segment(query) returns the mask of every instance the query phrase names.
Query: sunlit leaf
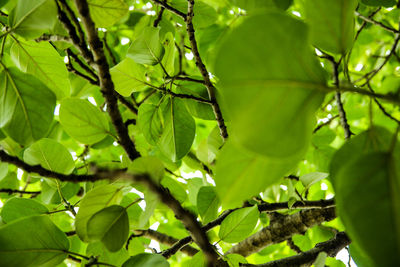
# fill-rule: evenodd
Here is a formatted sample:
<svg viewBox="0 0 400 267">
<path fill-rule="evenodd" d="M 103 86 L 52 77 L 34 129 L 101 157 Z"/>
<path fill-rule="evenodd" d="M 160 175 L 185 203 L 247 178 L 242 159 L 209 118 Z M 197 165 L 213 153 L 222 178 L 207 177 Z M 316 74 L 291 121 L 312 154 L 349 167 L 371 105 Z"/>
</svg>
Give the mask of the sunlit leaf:
<svg viewBox="0 0 400 267">
<path fill-rule="evenodd" d="M 65 234 L 47 217 L 42 215 L 43 216 L 33 216 L 14 221 L 1 227 L 0 228 L 0 266 L 42 266 L 46 264 L 46 266 L 56 266 L 64 260 L 67 256 L 66 252 L 69 248 L 69 242 Z"/>
<path fill-rule="evenodd" d="M 56 98 L 53 92 L 48 89 L 48 87 L 32 75 L 24 73 L 15 68 L 3 69 L 0 74 L 0 126 L 5 133 L 20 144 L 27 145 L 45 136 L 53 119 L 53 113 L 55 106 Z"/>
<path fill-rule="evenodd" d="M 109 131 L 109 125 L 106 116 L 97 108 L 95 106 L 84 100 L 72 98 L 62 100 L 60 107 L 60 122 L 64 130 L 70 135 L 78 141 L 85 144 L 93 144 L 101 140 L 106 137 Z"/>
<path fill-rule="evenodd" d="M 66 174 L 70 174 L 73 170 L 75 168 L 75 164 L 71 155 L 65 147 L 59 143 L 51 139 L 45 138 L 33 143 L 29 148 L 25 150 L 24 155 L 24 160 L 28 163 L 32 165 L 42 165 L 42 167 L 51 171 Z"/>
<path fill-rule="evenodd" d="M 77 213 L 75 225 L 77 233 L 80 239 L 86 242 L 90 241 L 89 240 L 88 235 L 88 222 L 92 216 L 101 210 L 112 205 L 118 204 L 122 198 L 122 193 L 118 187 L 111 185 L 103 185 L 96 188 L 87 193 L 80 203 L 79 207 L 79 212 Z"/>
<path fill-rule="evenodd" d="M 12 198 L 7 201 L 2 208 L 1 213 L 1 217 L 4 222 L 9 223 L 17 219 L 34 215 L 38 215 L 47 213 L 48 209 L 43 205 L 39 202 L 35 200 L 23 198 Z"/>
<path fill-rule="evenodd" d="M 97 212 L 88 220 L 87 225 L 87 232 L 88 236 L 91 241 L 101 241 L 106 246 L 108 250 L 113 252 L 117 251 L 121 248 L 128 238 L 129 228 L 129 222 L 128 215 L 125 208 L 121 206 L 116 205 L 112 205 L 101 210 Z"/>
<path fill-rule="evenodd" d="M 255 207 L 250 207 L 237 210 L 228 215 L 222 222 L 218 235 L 220 238 L 226 242 L 233 243 L 239 242 L 250 234 L 253 230 L 256 225 L 259 216 L 259 212 L 257 206 L 253 206 Z"/>
<path fill-rule="evenodd" d="M 315 119 L 314 114 L 324 98 L 324 94 L 316 89 L 324 85 L 324 74 L 311 52 L 307 39 L 307 27 L 300 21 L 280 13 L 269 13 L 250 17 L 233 30 L 225 39 L 221 46 L 215 61 L 215 71 L 220 80 L 220 85 L 222 97 L 226 111 L 231 119 L 231 138 L 243 147 L 249 150 L 265 156 L 277 158 L 295 157 L 304 153 L 309 144 Z M 257 56 L 253 55 L 257 50 Z"/>
</svg>

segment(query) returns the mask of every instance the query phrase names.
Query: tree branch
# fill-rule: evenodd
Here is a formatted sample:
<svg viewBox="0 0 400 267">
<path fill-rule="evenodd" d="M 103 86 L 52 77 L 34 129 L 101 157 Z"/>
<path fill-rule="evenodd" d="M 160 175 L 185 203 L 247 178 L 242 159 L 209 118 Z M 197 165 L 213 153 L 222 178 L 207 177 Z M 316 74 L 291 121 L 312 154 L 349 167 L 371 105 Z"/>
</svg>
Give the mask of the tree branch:
<svg viewBox="0 0 400 267">
<path fill-rule="evenodd" d="M 172 246 L 173 245 L 179 241 L 179 240 L 175 238 L 165 234 L 149 229 L 147 230 L 135 230 L 135 231 L 138 235 L 147 237 L 152 239 L 160 243 Z M 193 256 L 199 251 L 196 249 L 191 246 L 184 246 L 179 250 L 186 254 L 190 256 Z"/>
<path fill-rule="evenodd" d="M 285 241 L 295 234 L 303 234 L 310 228 L 323 222 L 332 220 L 336 218 L 335 209 L 336 208 L 330 207 L 328 208 L 303 210 L 292 215 L 281 216 L 275 220 L 271 221 L 270 225 L 237 244 L 228 251 L 227 254 L 236 253 L 246 257 L 261 250 L 262 249 L 267 246 Z"/>
<path fill-rule="evenodd" d="M 83 40 L 78 35 L 75 26 L 72 24 L 69 18 L 66 13 L 62 10 L 58 2 L 56 1 L 57 6 L 58 10 L 59 21 L 64 25 L 64 27 L 67 31 L 73 43 L 76 48 L 82 55 L 89 64 L 90 65 L 92 65 L 94 60 L 92 54 L 89 50 L 86 43 L 81 41 Z"/>
<path fill-rule="evenodd" d="M 376 25 L 386 30 L 387 31 L 394 33 L 399 33 L 399 30 L 397 30 L 389 26 L 387 26 L 380 22 L 376 21 L 369 17 L 366 17 L 359 13 L 360 12 L 355 11 L 355 14 L 360 18 L 366 22 Z"/>
<path fill-rule="evenodd" d="M 80 175 L 72 174 L 66 175 L 45 169 L 39 165 L 35 165 L 33 166 L 28 164 L 16 157 L 9 155 L 2 150 L 0 150 L 0 161 L 5 162 L 12 164 L 25 171 L 31 173 L 36 173 L 44 177 L 55 178 L 61 180 L 59 181 L 80 182 L 89 181 L 93 182 L 102 179 L 108 179 L 112 177 L 105 177 L 101 178 L 94 175 Z"/>
<path fill-rule="evenodd" d="M 141 174 L 135 175 L 127 173 L 123 171 L 118 170 L 116 171 L 108 171 L 104 172 L 100 171 L 96 171 L 96 174 L 102 177 L 108 177 L 121 178 L 141 183 L 145 185 L 160 198 L 161 201 L 171 209 L 174 213 L 176 218 L 182 222 L 186 229 L 190 232 L 191 236 L 198 246 L 200 247 L 208 261 L 209 266 L 214 266 L 219 263 L 219 256 L 216 252 L 213 246 L 209 243 L 208 238 L 205 231 L 201 227 L 200 223 L 197 221 L 195 216 L 189 211 L 183 208 L 179 201 L 174 198 L 169 191 L 156 183 L 146 174 Z"/>
<path fill-rule="evenodd" d="M 326 208 L 334 206 L 334 199 L 329 200 L 309 201 L 301 201 L 295 202 L 292 206 L 293 209 L 297 208 L 299 209 Z M 173 255 L 183 247 L 193 241 L 193 240 L 189 235 L 176 243 L 170 248 L 162 252 L 162 255 L 167 258 L 171 257 Z M 289 209 L 288 202 L 283 202 L 279 203 L 265 203 L 258 205 L 259 212 L 269 212 L 273 211 Z M 206 232 L 219 225 L 220 225 L 225 218 L 234 211 L 235 211 L 241 208 L 236 208 L 234 209 L 230 209 L 225 211 L 216 219 L 203 226 L 202 230 Z"/>
<path fill-rule="evenodd" d="M 243 266 L 247 266 L 270 267 L 282 267 L 305 266 L 311 266 L 314 262 L 319 254 L 320 252 L 325 252 L 331 257 L 335 257 L 338 252 L 351 243 L 350 239 L 345 232 L 339 232 L 333 239 L 317 244 L 314 248 L 310 250 L 291 257 L 285 258 L 259 265 L 245 264 L 240 265 Z"/>
<path fill-rule="evenodd" d="M 55 35 L 43 34 L 43 35 L 35 39 L 36 42 L 47 41 L 52 42 L 59 41 L 68 43 L 73 44 L 73 42 L 70 37 L 66 36 Z"/>
<path fill-rule="evenodd" d="M 95 64 L 97 67 L 99 75 L 100 85 L 101 91 L 107 103 L 107 110 L 116 129 L 119 137 L 119 142 L 124 149 L 131 160 L 137 159 L 141 155 L 136 150 L 133 141 L 130 139 L 128 131 L 123 122 L 118 107 L 118 102 L 109 70 L 109 67 L 104 52 L 102 43 L 97 35 L 97 31 L 89 13 L 89 8 L 86 0 L 75 0 L 75 3 L 88 36 L 88 40 L 89 44 L 92 49 Z"/>
<path fill-rule="evenodd" d="M 186 14 L 169 5 L 165 2 L 158 0 L 153 0 L 153 2 L 159 5 L 175 14 L 179 16 L 183 19 L 186 20 L 187 16 Z"/>
<path fill-rule="evenodd" d="M 216 89 L 210 80 L 209 74 L 206 67 L 203 62 L 200 55 L 198 48 L 197 43 L 195 36 L 195 32 L 192 20 L 194 16 L 194 0 L 188 0 L 188 11 L 186 19 L 188 37 L 191 45 L 191 49 L 194 55 L 195 61 L 196 61 L 196 65 L 200 72 L 204 80 L 204 83 L 207 89 L 210 101 L 212 102 L 212 106 L 218 125 L 220 129 L 220 134 L 224 141 L 228 138 L 228 134 L 226 126 L 219 105 L 218 105 L 215 93 L 216 93 Z"/>
<path fill-rule="evenodd" d="M 22 190 L 10 189 L 2 188 L 1 190 L 0 188 L 0 193 L 8 193 L 10 195 L 14 193 L 25 194 L 30 194 L 34 196 L 35 196 L 41 193 L 41 191 L 26 191 Z"/>
</svg>

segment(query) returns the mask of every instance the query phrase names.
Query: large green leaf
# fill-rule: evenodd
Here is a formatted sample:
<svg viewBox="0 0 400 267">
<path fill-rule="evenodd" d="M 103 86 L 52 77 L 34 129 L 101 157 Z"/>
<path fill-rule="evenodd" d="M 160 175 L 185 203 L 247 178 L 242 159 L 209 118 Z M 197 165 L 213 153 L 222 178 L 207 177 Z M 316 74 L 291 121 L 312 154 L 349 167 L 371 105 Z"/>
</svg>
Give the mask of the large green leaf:
<svg viewBox="0 0 400 267">
<path fill-rule="evenodd" d="M 123 244 L 125 243 L 128 238 L 129 230 L 129 220 L 128 215 L 125 208 L 121 206 L 116 205 L 112 205 L 101 210 L 96 213 L 88 220 L 87 225 L 87 232 L 88 236 L 91 241 L 101 241 L 106 247 L 110 252 L 115 252 L 122 248 Z"/>
<path fill-rule="evenodd" d="M 158 254 L 141 253 L 132 257 L 123 264 L 122 267 L 156 267 L 154 266 L 161 267 L 168 267 L 170 266 L 167 260 L 162 256 Z"/>
<path fill-rule="evenodd" d="M 11 198 L 6 202 L 2 208 L 1 213 L 1 217 L 3 222 L 8 223 L 17 219 L 34 215 L 38 215 L 47 213 L 48 209 L 38 201 L 32 199 L 20 198 Z"/>
<path fill-rule="evenodd" d="M 111 26 L 123 18 L 128 12 L 128 5 L 124 1 L 120 0 L 88 0 L 88 4 L 90 9 L 90 13 L 91 17 L 95 23 L 96 27 L 100 28 L 101 27 L 107 27 Z"/>
<path fill-rule="evenodd" d="M 395 5 L 396 3 L 396 1 L 394 0 L 360 0 L 360 2 L 366 5 L 373 6 L 378 6 L 391 7 Z"/>
<path fill-rule="evenodd" d="M 197 196 L 197 209 L 199 214 L 202 218 L 203 224 L 206 224 L 217 217 L 218 212 L 218 208 L 220 203 L 219 199 L 215 191 L 214 187 L 210 186 L 204 186 L 199 189 Z"/>
<path fill-rule="evenodd" d="M 80 203 L 79 210 L 77 214 L 75 223 L 76 231 L 78 235 L 81 240 L 87 242 L 89 241 L 88 234 L 88 227 L 87 229 L 88 222 L 92 216 L 104 208 L 112 205 L 117 204 L 121 201 L 122 197 L 122 193 L 120 189 L 115 186 L 111 185 L 104 185 L 95 188 L 86 194 Z"/>
<path fill-rule="evenodd" d="M 306 20 L 310 27 L 310 36 L 313 44 L 319 48 L 328 52 L 345 54 L 351 47 L 354 39 L 354 12 L 357 6 L 358 2 L 357 0 L 304 0 L 304 7 L 306 15 Z"/>
<path fill-rule="evenodd" d="M 359 155 L 365 155 L 372 152 L 384 151 L 388 151 L 391 143 L 392 135 L 387 129 L 377 126 L 373 126 L 369 129 L 359 134 L 345 143 L 334 155 L 330 163 L 330 174 L 333 178 L 339 170 L 344 166 L 358 159 Z M 334 186 L 335 184 L 335 179 L 331 179 Z M 358 153 L 354 153 L 355 150 Z"/>
<path fill-rule="evenodd" d="M 50 126 L 53 116 L 56 100 L 54 93 L 48 89 L 46 85 L 32 75 L 24 73 L 15 68 L 3 69 L 0 74 L 0 126 L 5 133 L 20 144 L 26 145 L 45 136 Z"/>
<path fill-rule="evenodd" d="M 216 190 L 224 207 L 236 207 L 241 205 L 243 201 L 256 195 L 263 191 L 269 186 L 278 181 L 298 163 L 296 159 L 285 161 L 267 158 L 238 149 L 231 141 L 228 141 L 222 149 L 219 155 L 215 171 L 215 176 Z"/>
<path fill-rule="evenodd" d="M 235 211 L 230 214 L 222 221 L 218 235 L 220 239 L 230 243 L 235 243 L 240 241 L 249 235 L 253 230 L 257 223 L 259 215 L 258 206 L 254 206 L 252 207 L 244 208 Z"/>
<path fill-rule="evenodd" d="M 119 93 L 124 96 L 130 96 L 134 92 L 141 91 L 148 87 L 146 80 L 145 72 L 145 68 L 141 65 L 136 63 L 131 58 L 126 58 L 110 70 L 111 75 L 115 86 L 115 90 Z"/>
<path fill-rule="evenodd" d="M 194 140 L 196 127 L 194 119 L 188 112 L 181 99 L 171 97 L 166 99 L 162 106 L 164 126 L 163 132 L 159 140 L 158 145 L 161 151 L 173 161 L 176 161 L 184 157 L 189 151 Z"/>
<path fill-rule="evenodd" d="M 57 19 L 57 10 L 56 3 L 52 0 L 19 0 L 16 6 L 10 14 L 9 17 L 9 23 L 12 31 L 26 38 L 32 39 L 38 37 L 42 34 L 48 30 L 52 29 Z"/>
<path fill-rule="evenodd" d="M 400 263 L 400 179 L 399 158 L 387 152 L 373 152 L 368 154 L 359 156 L 356 160 L 342 167 L 334 176 L 335 184 L 336 199 L 339 215 L 350 237 L 374 262 L 376 266 L 398 266 Z"/>
<path fill-rule="evenodd" d="M 66 236 L 47 216 L 33 216 L 14 221 L 1 227 L 0 228 L 0 266 L 56 266 L 64 260 L 67 256 L 66 252 L 69 248 L 69 242 Z"/>
<path fill-rule="evenodd" d="M 18 68 L 25 72 L 33 75 L 40 79 L 44 83 L 56 94 L 58 100 L 70 95 L 70 86 L 67 69 L 63 60 L 55 49 L 50 43 L 44 42 L 36 43 L 38 42 L 27 42 L 15 41 L 10 50 L 12 59 Z"/>
<path fill-rule="evenodd" d="M 312 54 L 309 46 L 305 24 L 287 15 L 279 13 L 268 13 L 249 17 L 229 34 L 221 46 L 215 62 L 215 71 L 220 80 L 221 98 L 231 121 L 230 137 L 245 148 L 259 154 L 275 158 L 296 157 L 303 154 L 307 148 L 310 140 L 315 118 L 314 113 L 324 99 L 324 93 L 314 89 L 325 85 L 324 73 Z"/>
<path fill-rule="evenodd" d="M 164 54 L 165 50 L 160 41 L 159 34 L 159 28 L 149 27 L 145 27 L 139 36 L 134 40 L 127 53 L 127 57 L 131 58 L 137 63 L 142 64 L 155 65 L 161 62 L 162 58 Z"/>
<path fill-rule="evenodd" d="M 138 115 L 138 125 L 145 138 L 148 143 L 152 145 L 156 145 L 162 133 L 162 127 L 161 120 L 162 116 L 160 108 L 158 105 L 150 104 L 143 104 L 139 106 Z"/>
<path fill-rule="evenodd" d="M 78 141 L 85 144 L 93 144 L 105 138 L 109 131 L 109 125 L 105 114 L 100 111 L 101 110 L 85 100 L 72 98 L 62 100 L 60 107 L 60 122 L 66 132 L 72 137 Z"/>
<path fill-rule="evenodd" d="M 211 25 L 217 20 L 218 16 L 218 15 L 215 9 L 202 1 L 196 1 L 194 7 L 194 14 L 196 14 L 193 18 L 193 24 L 195 28 L 195 29 L 204 28 Z M 186 14 L 187 12 L 187 7 L 188 5 L 186 0 L 172 0 L 171 5 L 180 11 Z"/>
<path fill-rule="evenodd" d="M 66 174 L 70 174 L 74 170 L 75 166 L 74 160 L 69 152 L 63 145 L 52 139 L 44 138 L 32 144 L 29 148 L 24 151 L 24 161 L 32 165 L 40 165 L 46 169 L 55 172 Z"/>
</svg>

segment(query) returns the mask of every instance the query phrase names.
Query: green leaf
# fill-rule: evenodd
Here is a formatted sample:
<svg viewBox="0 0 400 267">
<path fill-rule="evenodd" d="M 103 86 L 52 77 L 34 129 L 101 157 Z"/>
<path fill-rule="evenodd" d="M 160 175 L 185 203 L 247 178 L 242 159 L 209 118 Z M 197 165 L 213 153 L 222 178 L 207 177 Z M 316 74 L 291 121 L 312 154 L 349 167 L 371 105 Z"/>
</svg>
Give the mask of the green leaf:
<svg viewBox="0 0 400 267">
<path fill-rule="evenodd" d="M 328 255 L 327 254 L 326 252 L 320 252 L 314 262 L 314 266 L 317 267 L 325 267 L 325 263 Z"/>
<path fill-rule="evenodd" d="M 330 165 L 330 173 L 331 177 L 335 177 L 337 172 L 343 167 L 348 164 L 358 159 L 359 156 L 369 154 L 367 153 L 382 151 L 388 151 L 391 144 L 392 135 L 387 129 L 377 126 L 371 126 L 371 128 L 363 132 L 352 138 L 347 142 L 336 152 L 332 158 Z M 335 186 L 335 179 L 331 179 L 334 186 Z M 354 153 L 355 150 L 358 153 Z"/>
<path fill-rule="evenodd" d="M 134 40 L 127 53 L 127 57 L 132 58 L 135 62 L 140 64 L 155 65 L 161 62 L 163 56 L 165 51 L 164 47 L 161 45 L 159 35 L 159 28 L 147 27 L 143 29 L 141 34 Z"/>
<path fill-rule="evenodd" d="M 279 8 L 285 10 L 289 8 L 293 3 L 293 0 L 273 0 L 274 4 Z"/>
<path fill-rule="evenodd" d="M 45 136 L 53 119 L 53 114 L 56 102 L 56 97 L 42 82 L 32 75 L 24 73 L 15 68 L 3 69 L 0 74 L 0 127 L 3 127 L 2 131 L 17 142 L 23 145 L 27 145 Z"/>
<path fill-rule="evenodd" d="M 257 223 L 259 215 L 258 206 L 252 206 L 254 207 L 243 208 L 235 211 L 230 214 L 222 221 L 218 235 L 220 239 L 226 242 L 233 243 L 239 242 L 250 234 L 253 230 Z"/>
<path fill-rule="evenodd" d="M 50 43 L 44 42 L 37 43 L 32 41 L 28 42 L 15 41 L 10 50 L 13 61 L 20 70 L 33 75 L 40 79 L 44 83 L 56 94 L 58 100 L 70 95 L 70 86 L 67 69 L 63 60 L 55 49 Z"/>
<path fill-rule="evenodd" d="M 111 263 L 116 266 L 122 266 L 123 263 L 128 259 L 129 259 L 129 252 L 124 248 L 123 248 L 116 252 L 111 252 L 100 242 L 95 242 L 88 244 L 88 245 L 86 249 L 86 256 L 92 256 L 97 258 L 99 262 L 104 262 Z M 134 243 L 134 239 L 130 241 Z"/>
<path fill-rule="evenodd" d="M 48 209 L 38 201 L 32 199 L 20 198 L 11 198 L 6 202 L 2 208 L 1 213 L 1 218 L 5 223 L 9 223 L 17 219 L 34 215 L 38 215 L 47 213 Z"/>
<path fill-rule="evenodd" d="M 120 0 L 88 0 L 88 3 L 91 17 L 95 23 L 97 28 L 103 28 L 111 26 L 122 19 L 128 12 L 128 5 L 124 1 Z"/>
<path fill-rule="evenodd" d="M 111 185 L 104 185 L 95 188 L 86 194 L 80 203 L 79 210 L 77 214 L 75 223 L 76 231 L 80 239 L 85 242 L 89 242 L 88 233 L 88 227 L 87 229 L 88 222 L 93 215 L 99 211 L 107 207 L 112 205 L 117 204 L 121 201 L 122 197 L 122 193 L 120 189 L 115 186 Z"/>
<path fill-rule="evenodd" d="M 229 254 L 225 256 L 225 259 L 228 263 L 230 267 L 233 267 L 240 266 L 240 263 L 248 263 L 246 259 L 246 258 L 241 255 L 237 254 Z"/>
<path fill-rule="evenodd" d="M 158 105 L 150 104 L 143 104 L 139 106 L 138 115 L 138 125 L 145 138 L 148 143 L 152 145 L 156 145 L 158 141 L 161 136 L 163 128 L 161 121 L 162 116 L 160 108 Z"/>
<path fill-rule="evenodd" d="M 306 20 L 310 28 L 310 36 L 313 44 L 319 48 L 327 52 L 345 54 L 352 46 L 354 35 L 354 12 L 357 6 L 358 2 L 357 0 L 304 0 L 304 8 L 306 15 Z"/>
<path fill-rule="evenodd" d="M 396 1 L 394 0 L 360 0 L 360 2 L 366 5 L 373 6 L 378 6 L 391 7 L 395 5 L 396 3 Z"/>
<path fill-rule="evenodd" d="M 154 266 L 161 267 L 168 267 L 170 266 L 167 260 L 162 256 L 158 254 L 141 253 L 132 257 L 123 264 L 122 267 L 156 267 Z"/>
<path fill-rule="evenodd" d="M 164 165 L 160 159 L 154 156 L 148 156 L 146 157 L 141 157 L 136 159 L 131 163 L 130 163 L 128 167 L 128 171 L 131 172 L 135 174 L 149 174 L 154 181 L 159 181 L 164 177 L 165 169 Z"/>
<path fill-rule="evenodd" d="M 167 32 L 164 37 L 162 44 L 163 44 L 165 49 L 165 53 L 161 62 L 164 67 L 169 75 L 172 76 L 174 73 L 175 54 L 176 50 L 175 45 L 174 36 L 171 32 Z"/>
<path fill-rule="evenodd" d="M 189 99 L 185 99 L 184 101 L 187 108 L 190 113 L 195 117 L 206 120 L 215 120 L 215 116 L 213 111 L 212 106 L 206 103 L 202 103 L 195 100 Z M 177 82 L 177 92 L 179 93 L 191 95 L 204 99 L 209 99 L 208 93 L 206 87 L 202 84 L 185 81 Z"/>
<path fill-rule="evenodd" d="M 28 0 L 30 1 L 19 0 L 16 6 L 10 14 L 9 17 L 9 24 L 13 32 L 28 39 L 32 39 L 38 37 L 48 30 L 52 29 L 57 19 L 57 10 L 56 3 L 52 0 Z"/>
<path fill-rule="evenodd" d="M 129 96 L 134 92 L 138 92 L 143 90 L 148 87 L 146 80 L 145 73 L 145 68 L 141 65 L 136 63 L 131 58 L 126 58 L 110 70 L 111 75 L 115 86 L 115 90 L 120 94 L 127 97 Z"/>
<path fill-rule="evenodd" d="M 75 166 L 74 160 L 68 150 L 61 144 L 51 139 L 45 138 L 33 143 L 29 148 L 24 151 L 24 161 L 32 165 L 40 165 L 46 169 L 54 172 L 66 174 L 70 174 L 74 170 Z"/>
<path fill-rule="evenodd" d="M 306 26 L 301 22 L 287 15 L 279 13 L 267 13 L 250 17 L 234 29 L 225 39 L 220 48 L 215 61 L 215 71 L 220 80 L 221 98 L 228 116 L 231 120 L 231 138 L 248 150 L 273 158 L 299 157 L 307 150 L 310 141 L 315 119 L 314 113 L 322 102 L 325 94 L 315 89 L 325 85 L 324 73 L 311 51 L 308 42 Z"/>
<path fill-rule="evenodd" d="M 161 151 L 173 161 L 175 162 L 184 157 L 189 152 L 195 136 L 196 127 L 194 119 L 188 112 L 181 99 L 171 97 L 166 99 L 162 106 L 164 126 L 163 132 L 159 140 L 158 145 Z"/>
<path fill-rule="evenodd" d="M 8 172 L 8 163 L 2 162 L 0 162 L 0 180 L 5 177 L 5 176 Z"/>
<path fill-rule="evenodd" d="M 69 248 L 69 242 L 64 232 L 62 232 L 47 216 L 30 216 L 13 222 L 0 227 L 0 266 L 42 266 L 46 264 L 46 266 L 56 266 L 64 260 L 67 256 L 66 252 Z"/>
<path fill-rule="evenodd" d="M 224 207 L 236 207 L 241 205 L 244 200 L 252 197 L 258 194 L 274 183 L 277 182 L 293 168 L 298 160 L 279 161 L 262 157 L 242 150 L 234 146 L 232 142 L 228 141 L 221 150 L 216 164 L 215 175 L 216 190 Z"/>
<path fill-rule="evenodd" d="M 88 220 L 87 225 L 87 231 L 88 237 L 90 241 L 101 241 L 106 247 L 110 252 L 115 252 L 122 248 L 123 244 L 125 243 L 128 238 L 129 230 L 129 220 L 128 215 L 125 208 L 121 206 L 116 205 L 112 205 L 101 210 L 96 213 Z"/>
<path fill-rule="evenodd" d="M 195 3 L 193 12 L 196 14 L 193 18 L 193 24 L 195 29 L 198 29 L 207 27 L 211 25 L 218 19 L 218 15 L 215 9 L 202 1 L 196 1 Z M 172 0 L 171 5 L 180 11 L 186 14 L 187 12 L 187 1 L 183 0 Z M 176 17 L 178 18 L 177 19 L 181 20 L 181 18 Z"/>
<path fill-rule="evenodd" d="M 206 224 L 216 218 L 218 213 L 218 209 L 220 202 L 218 197 L 215 191 L 214 187 L 208 186 L 204 186 L 199 189 L 197 196 L 197 209 L 199 214 L 202 218 L 203 225 L 204 224 Z"/>
<path fill-rule="evenodd" d="M 339 215 L 351 239 L 372 259 L 376 266 L 395 266 L 400 265 L 400 194 L 399 159 L 391 154 L 386 152 L 374 152 L 360 156 L 355 160 L 342 167 L 334 176 L 337 207 Z"/>
<path fill-rule="evenodd" d="M 173 196 L 181 203 L 182 203 L 186 200 L 187 196 L 186 192 L 182 187 L 180 183 L 171 178 L 167 176 L 161 180 L 161 185 L 168 189 Z"/>
<path fill-rule="evenodd" d="M 314 173 L 310 173 L 300 176 L 300 180 L 304 186 L 306 190 L 314 184 L 328 177 L 329 175 L 329 173 L 313 172 Z"/>
<path fill-rule="evenodd" d="M 66 132 L 72 137 L 78 141 L 85 144 L 93 144 L 101 140 L 106 137 L 109 131 L 109 125 L 105 114 L 96 107 L 85 100 L 72 98 L 61 100 L 60 111 L 60 122 Z"/>
<path fill-rule="evenodd" d="M 8 174 L 0 179 L 0 188 L 11 189 L 19 189 L 19 181 L 15 172 L 9 172 Z M 8 198 L 13 197 L 6 193 L 0 193 L 0 197 L 3 198 Z"/>
</svg>

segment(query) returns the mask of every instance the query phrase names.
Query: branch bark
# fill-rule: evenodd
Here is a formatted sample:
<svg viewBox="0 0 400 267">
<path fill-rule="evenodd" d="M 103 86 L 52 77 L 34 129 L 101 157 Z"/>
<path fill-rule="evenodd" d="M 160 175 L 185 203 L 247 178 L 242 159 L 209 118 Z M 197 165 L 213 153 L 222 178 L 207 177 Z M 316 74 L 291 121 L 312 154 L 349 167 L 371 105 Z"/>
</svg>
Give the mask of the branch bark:
<svg viewBox="0 0 400 267">
<path fill-rule="evenodd" d="M 196 65 L 200 72 L 204 80 L 204 83 L 207 89 L 210 100 L 212 102 L 212 106 L 220 131 L 221 136 L 225 141 L 228 137 L 228 134 L 226 126 L 218 103 L 216 97 L 216 89 L 210 80 L 209 74 L 205 65 L 202 60 L 199 52 L 195 35 L 195 30 L 192 22 L 194 15 L 194 0 L 188 0 L 188 11 L 186 19 L 188 37 L 191 45 L 191 49 L 194 55 L 195 61 L 196 61 Z"/>
<path fill-rule="evenodd" d="M 127 129 L 124 124 L 118 108 L 118 102 L 116 94 L 114 90 L 114 85 L 111 79 L 109 68 L 104 52 L 102 43 L 99 38 L 93 21 L 90 16 L 88 4 L 86 0 L 75 0 L 76 5 L 85 29 L 87 33 L 87 38 L 93 54 L 94 62 L 97 67 L 101 91 L 107 103 L 107 110 L 116 129 L 119 137 L 119 141 L 121 145 L 125 150 L 132 161 L 140 156 L 139 152 L 136 151 L 134 143 L 130 138 Z"/>
<path fill-rule="evenodd" d="M 147 237 L 156 241 L 160 243 L 172 246 L 173 245 L 180 240 L 160 232 L 149 229 L 147 230 L 135 230 L 135 233 L 138 235 Z M 194 256 L 197 252 L 200 252 L 198 250 L 191 246 L 186 245 L 180 249 L 180 251 L 190 256 Z"/>
<path fill-rule="evenodd" d="M 294 256 L 274 261 L 259 265 L 245 264 L 240 265 L 243 266 L 247 266 L 270 267 L 282 267 L 303 266 L 303 267 L 312 265 L 316 259 L 320 252 L 325 252 L 331 257 L 335 257 L 338 252 L 351 243 L 350 239 L 345 232 L 340 232 L 332 239 L 318 244 L 312 249 Z"/>
<path fill-rule="evenodd" d="M 295 234 L 303 234 L 310 228 L 323 222 L 332 220 L 336 218 L 335 209 L 336 208 L 330 207 L 329 208 L 317 209 L 303 210 L 292 215 L 285 216 L 281 216 L 275 220 L 272 220 L 269 226 L 264 228 L 258 232 L 239 243 L 230 249 L 226 254 L 231 254 L 235 253 L 246 257 L 261 250 L 262 249 L 267 246 L 285 241 Z"/>
</svg>

